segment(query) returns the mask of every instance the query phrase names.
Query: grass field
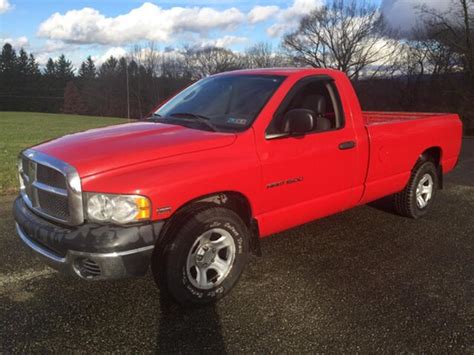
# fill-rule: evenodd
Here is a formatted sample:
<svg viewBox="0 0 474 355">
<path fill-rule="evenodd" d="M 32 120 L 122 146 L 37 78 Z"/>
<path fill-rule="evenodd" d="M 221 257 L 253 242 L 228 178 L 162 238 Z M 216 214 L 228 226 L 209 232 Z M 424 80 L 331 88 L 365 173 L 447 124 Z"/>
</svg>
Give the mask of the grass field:
<svg viewBox="0 0 474 355">
<path fill-rule="evenodd" d="M 18 154 L 22 149 L 59 136 L 69 133 L 81 131 L 93 128 L 126 122 L 126 120 L 115 118 L 72 115 L 23 112 L 0 112 L 0 194 L 3 195 L 16 192 L 18 184 L 16 169 L 16 161 Z"/>
</svg>

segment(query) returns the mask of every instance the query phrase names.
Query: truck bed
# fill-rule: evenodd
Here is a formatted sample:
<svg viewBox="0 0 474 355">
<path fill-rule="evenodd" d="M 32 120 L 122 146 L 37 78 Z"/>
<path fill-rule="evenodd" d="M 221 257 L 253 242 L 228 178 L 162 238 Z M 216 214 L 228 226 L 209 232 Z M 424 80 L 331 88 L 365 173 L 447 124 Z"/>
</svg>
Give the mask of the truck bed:
<svg viewBox="0 0 474 355">
<path fill-rule="evenodd" d="M 371 111 L 365 111 L 361 114 L 363 114 L 364 121 L 366 126 L 370 126 L 374 125 L 390 123 L 397 123 L 415 120 L 421 119 L 434 118 L 442 116 L 449 115 L 444 113 L 431 113 L 409 112 L 393 112 Z"/>
<path fill-rule="evenodd" d="M 363 202 L 365 203 L 381 197 L 390 193 L 394 193 L 402 190 L 408 181 L 412 170 L 420 155 L 429 148 L 433 148 L 438 152 L 441 165 L 445 174 L 454 167 L 459 153 L 462 130 L 461 122 L 456 114 L 444 113 L 392 112 L 379 112 L 369 111 L 362 113 L 364 122 L 369 138 L 369 162 L 366 180 L 366 188 Z"/>
</svg>

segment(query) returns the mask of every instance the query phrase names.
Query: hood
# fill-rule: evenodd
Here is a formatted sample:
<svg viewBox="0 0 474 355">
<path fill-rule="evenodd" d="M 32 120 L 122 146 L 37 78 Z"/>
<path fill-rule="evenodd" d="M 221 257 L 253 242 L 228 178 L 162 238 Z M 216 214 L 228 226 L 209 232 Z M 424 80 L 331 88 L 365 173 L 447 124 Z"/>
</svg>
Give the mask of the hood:
<svg viewBox="0 0 474 355">
<path fill-rule="evenodd" d="M 235 141 L 236 135 L 232 133 L 226 133 L 203 131 L 180 126 L 149 122 L 139 122 L 101 128 L 64 136 L 60 138 L 38 145 L 34 149 L 66 162 L 75 167 L 78 171 L 80 176 L 84 177 L 110 170 L 130 165 L 169 157 L 184 154 L 227 146 Z"/>
</svg>

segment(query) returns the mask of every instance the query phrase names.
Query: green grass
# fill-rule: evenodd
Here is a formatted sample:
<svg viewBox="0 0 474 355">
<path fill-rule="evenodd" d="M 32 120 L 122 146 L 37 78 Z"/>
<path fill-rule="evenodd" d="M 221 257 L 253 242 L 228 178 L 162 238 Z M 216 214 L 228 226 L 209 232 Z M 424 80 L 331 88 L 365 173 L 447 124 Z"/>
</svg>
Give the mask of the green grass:
<svg viewBox="0 0 474 355">
<path fill-rule="evenodd" d="M 23 112 L 0 112 L 0 195 L 15 193 L 18 189 L 18 184 L 16 163 L 18 154 L 24 148 L 35 145 L 46 140 L 58 137 L 68 133 L 76 132 L 98 127 L 106 126 L 121 123 L 126 123 L 126 120 L 117 118 L 84 116 L 76 115 L 54 114 Z"/>
</svg>

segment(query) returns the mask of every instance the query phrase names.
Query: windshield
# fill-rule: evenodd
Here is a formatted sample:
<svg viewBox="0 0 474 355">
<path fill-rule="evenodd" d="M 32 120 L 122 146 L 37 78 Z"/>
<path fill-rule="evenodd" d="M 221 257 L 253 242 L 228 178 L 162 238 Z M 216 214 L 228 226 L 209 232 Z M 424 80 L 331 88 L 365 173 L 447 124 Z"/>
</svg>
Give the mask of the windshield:
<svg viewBox="0 0 474 355">
<path fill-rule="evenodd" d="M 159 117 L 160 122 L 175 124 L 190 124 L 193 128 L 206 129 L 212 128 L 219 131 L 242 131 L 249 127 L 263 107 L 285 78 L 281 76 L 257 75 L 227 75 L 206 78 L 201 80 L 184 90 L 161 107 L 155 113 L 155 117 Z"/>
</svg>

